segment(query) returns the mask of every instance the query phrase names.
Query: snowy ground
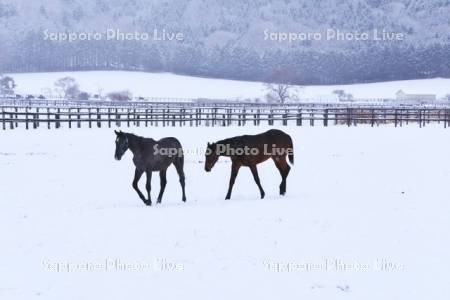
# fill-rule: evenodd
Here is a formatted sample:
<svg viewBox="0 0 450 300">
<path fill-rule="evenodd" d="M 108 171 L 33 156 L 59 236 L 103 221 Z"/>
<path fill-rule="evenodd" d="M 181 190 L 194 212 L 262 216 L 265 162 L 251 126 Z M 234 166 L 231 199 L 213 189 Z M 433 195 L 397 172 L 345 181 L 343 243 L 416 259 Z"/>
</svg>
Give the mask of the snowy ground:
<svg viewBox="0 0 450 300">
<path fill-rule="evenodd" d="M 177 75 L 166 73 L 155 73 L 112 71 L 92 71 L 90 72 L 63 72 L 41 73 L 26 73 L 10 74 L 15 80 L 18 85 L 16 91 L 20 94 L 46 94 L 49 88 L 53 90 L 55 81 L 66 76 L 70 76 L 76 79 L 82 90 L 95 94 L 121 90 L 130 90 L 134 96 L 173 98 L 203 98 L 226 99 L 242 99 L 263 97 L 267 92 L 263 84 L 259 82 L 251 82 L 204 78 Z M 450 93 L 450 79 L 437 78 L 433 79 L 398 81 L 364 84 L 317 86 L 305 86 L 298 90 L 301 98 L 328 99 L 334 90 L 341 89 L 357 98 L 395 98 L 395 93 L 401 89 L 406 93 L 417 94 L 435 94 L 440 98 Z"/>
<path fill-rule="evenodd" d="M 0 131 L 0 277 L 0 299 L 350 299 L 450 299 L 448 232 L 450 225 L 450 165 L 448 157 L 450 146 L 449 131 L 440 126 L 391 128 L 347 127 L 334 126 L 329 128 L 281 127 L 294 138 L 296 162 L 288 179 L 287 196 L 282 198 L 277 195 L 279 176 L 271 161 L 259 166 L 260 175 L 267 197 L 262 201 L 248 169 L 239 173 L 231 201 L 224 201 L 231 163 L 222 158 L 210 174 L 203 171 L 203 154 L 188 154 L 186 158 L 187 203 L 182 203 L 180 187 L 173 167 L 169 168 L 168 183 L 162 206 L 144 207 L 131 187 L 133 172 L 130 152 L 119 163 L 113 159 L 115 137 L 111 129 L 35 130 Z M 238 134 L 261 132 L 265 127 L 236 127 L 232 128 L 133 128 L 134 133 L 153 137 L 178 136 L 186 150 L 202 149 L 207 142 Z M 153 199 L 159 190 L 159 177 L 153 176 Z"/>
</svg>

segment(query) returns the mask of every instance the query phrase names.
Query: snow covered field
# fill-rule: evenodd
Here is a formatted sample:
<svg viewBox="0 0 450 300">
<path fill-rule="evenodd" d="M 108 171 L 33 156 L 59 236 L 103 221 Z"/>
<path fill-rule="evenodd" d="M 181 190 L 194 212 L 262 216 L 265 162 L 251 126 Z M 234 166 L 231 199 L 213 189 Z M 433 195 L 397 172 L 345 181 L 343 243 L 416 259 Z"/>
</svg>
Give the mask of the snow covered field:
<svg viewBox="0 0 450 300">
<path fill-rule="evenodd" d="M 93 71 L 89 72 L 62 72 L 40 73 L 26 73 L 8 74 L 16 80 L 17 86 L 16 91 L 20 94 L 46 94 L 49 88 L 53 90 L 55 81 L 66 76 L 74 77 L 80 85 L 80 89 L 96 95 L 100 90 L 104 94 L 114 91 L 125 90 L 130 90 L 134 96 L 171 98 L 202 98 L 225 99 L 242 99 L 263 97 L 267 92 L 263 84 L 259 82 L 251 82 L 205 78 L 178 75 L 167 73 L 156 73 L 113 71 Z M 395 98 L 395 93 L 401 89 L 406 93 L 417 94 L 436 94 L 439 99 L 450 93 L 450 79 L 435 78 L 435 79 L 412 80 L 349 85 L 305 86 L 299 89 L 299 95 L 304 98 L 322 98 L 331 95 L 334 90 L 341 89 L 357 98 Z"/>
<path fill-rule="evenodd" d="M 131 187 L 133 171 L 130 152 L 119 163 L 113 159 L 115 136 L 112 129 L 76 130 L 1 131 L 0 136 L 0 299 L 342 299 L 450 299 L 449 261 L 450 195 L 449 131 L 439 126 L 394 128 L 387 126 L 377 128 L 332 126 L 328 127 L 280 127 L 294 138 L 295 163 L 288 180 L 286 198 L 277 195 L 280 176 L 271 161 L 258 166 L 267 199 L 261 200 L 249 170 L 243 168 L 238 176 L 231 201 L 223 201 L 228 183 L 230 163 L 222 158 L 210 174 L 203 171 L 203 152 L 206 142 L 240 134 L 262 132 L 265 127 L 195 128 L 132 128 L 136 134 L 154 137 L 177 136 L 185 149 L 193 152 L 200 147 L 199 154 L 186 154 L 187 203 L 181 203 L 181 192 L 174 167 L 169 168 L 167 189 L 161 206 L 145 207 Z M 152 188 L 153 200 L 159 191 L 159 177 L 154 175 Z"/>
</svg>

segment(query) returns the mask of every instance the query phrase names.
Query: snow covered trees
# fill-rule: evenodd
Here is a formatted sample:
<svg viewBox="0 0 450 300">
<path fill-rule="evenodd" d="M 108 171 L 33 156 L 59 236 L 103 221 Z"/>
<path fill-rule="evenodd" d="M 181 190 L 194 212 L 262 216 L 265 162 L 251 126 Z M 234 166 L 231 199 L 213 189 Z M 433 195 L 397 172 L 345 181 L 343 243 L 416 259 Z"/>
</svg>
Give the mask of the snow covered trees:
<svg viewBox="0 0 450 300">
<path fill-rule="evenodd" d="M 265 84 L 265 86 L 268 92 L 266 96 L 266 100 L 269 102 L 275 102 L 283 104 L 287 102 L 288 101 L 294 101 L 298 100 L 298 87 L 293 85 L 285 84 L 279 84 L 267 83 L 269 84 Z"/>
<path fill-rule="evenodd" d="M 15 82 L 13 78 L 9 76 L 4 76 L 0 74 L 0 95 L 12 95 L 14 94 L 14 90 L 16 86 Z"/>
<path fill-rule="evenodd" d="M 63 92 L 65 100 L 66 99 L 77 99 L 80 92 L 79 85 L 74 78 L 70 77 L 66 77 L 59 79 L 55 82 L 55 86 Z"/>
</svg>

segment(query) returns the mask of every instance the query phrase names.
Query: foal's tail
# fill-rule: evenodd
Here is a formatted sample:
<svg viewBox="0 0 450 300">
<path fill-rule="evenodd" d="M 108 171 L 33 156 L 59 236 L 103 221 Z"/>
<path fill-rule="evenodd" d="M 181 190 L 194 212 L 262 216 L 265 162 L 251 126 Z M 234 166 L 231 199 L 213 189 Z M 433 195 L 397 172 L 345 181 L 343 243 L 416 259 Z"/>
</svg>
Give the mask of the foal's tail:
<svg viewBox="0 0 450 300">
<path fill-rule="evenodd" d="M 289 161 L 293 166 L 294 162 L 294 152 L 293 143 L 291 138 L 288 134 L 288 157 Z"/>
</svg>

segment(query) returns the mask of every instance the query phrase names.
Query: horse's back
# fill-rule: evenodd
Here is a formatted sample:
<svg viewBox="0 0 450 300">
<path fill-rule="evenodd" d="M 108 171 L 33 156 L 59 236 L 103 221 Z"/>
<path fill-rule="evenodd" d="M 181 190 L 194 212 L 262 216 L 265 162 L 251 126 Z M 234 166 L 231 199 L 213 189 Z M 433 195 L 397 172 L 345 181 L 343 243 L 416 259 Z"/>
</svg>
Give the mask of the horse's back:
<svg viewBox="0 0 450 300">
<path fill-rule="evenodd" d="M 182 148 L 180 141 L 177 138 L 173 137 L 166 137 L 157 141 L 158 145 L 165 147 L 180 148 Z"/>
<path fill-rule="evenodd" d="M 159 147 L 167 150 L 166 153 L 169 153 L 168 158 L 172 161 L 177 161 L 184 160 L 184 155 L 182 146 L 180 142 L 177 138 L 173 137 L 166 137 L 161 139 L 157 142 Z"/>
<path fill-rule="evenodd" d="M 264 135 L 272 137 L 280 137 L 289 136 L 288 134 L 281 130 L 277 129 L 271 129 L 261 134 L 262 135 Z"/>
</svg>

